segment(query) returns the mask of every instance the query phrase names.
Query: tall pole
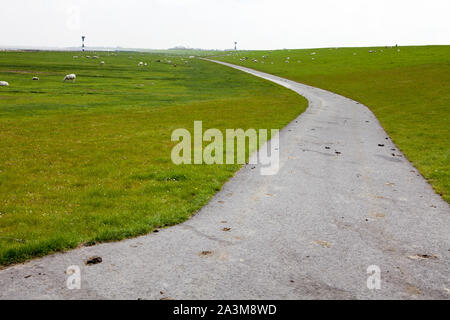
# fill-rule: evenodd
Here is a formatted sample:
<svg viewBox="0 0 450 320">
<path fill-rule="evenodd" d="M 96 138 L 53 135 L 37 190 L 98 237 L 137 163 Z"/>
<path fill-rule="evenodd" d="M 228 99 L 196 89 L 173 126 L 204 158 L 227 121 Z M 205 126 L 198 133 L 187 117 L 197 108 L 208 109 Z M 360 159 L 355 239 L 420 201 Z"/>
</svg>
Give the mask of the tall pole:
<svg viewBox="0 0 450 320">
<path fill-rule="evenodd" d="M 87 37 L 83 36 L 82 37 L 82 51 L 85 51 L 85 38 Z"/>
<path fill-rule="evenodd" d="M 235 46 L 234 50 L 236 51 L 237 49 L 237 42 L 234 42 Z"/>
</svg>

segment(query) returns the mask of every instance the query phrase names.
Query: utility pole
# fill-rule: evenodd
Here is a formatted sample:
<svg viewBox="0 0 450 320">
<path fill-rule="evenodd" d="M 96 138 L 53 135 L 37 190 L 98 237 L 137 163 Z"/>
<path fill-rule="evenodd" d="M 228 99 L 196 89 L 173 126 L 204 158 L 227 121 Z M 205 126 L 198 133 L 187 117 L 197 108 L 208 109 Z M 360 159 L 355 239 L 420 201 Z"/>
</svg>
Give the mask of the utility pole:
<svg viewBox="0 0 450 320">
<path fill-rule="evenodd" d="M 82 36 L 82 50 L 84 53 L 85 49 L 85 40 L 86 36 Z"/>
</svg>

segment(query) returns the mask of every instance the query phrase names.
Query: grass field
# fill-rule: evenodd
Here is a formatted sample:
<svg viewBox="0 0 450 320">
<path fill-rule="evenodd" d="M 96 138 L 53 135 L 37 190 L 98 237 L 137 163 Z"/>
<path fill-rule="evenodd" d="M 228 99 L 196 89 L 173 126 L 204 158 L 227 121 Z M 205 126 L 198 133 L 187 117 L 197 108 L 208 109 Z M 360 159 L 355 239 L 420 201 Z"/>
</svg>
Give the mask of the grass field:
<svg viewBox="0 0 450 320">
<path fill-rule="evenodd" d="M 0 88 L 0 265 L 6 265 L 53 252 L 104 241 L 117 240 L 147 233 L 153 229 L 179 223 L 187 219 L 207 202 L 240 167 L 239 165 L 193 165 L 175 166 L 170 160 L 171 150 L 176 143 L 170 140 L 172 130 L 186 127 L 192 132 L 194 120 L 203 120 L 203 128 L 281 128 L 306 109 L 306 100 L 294 93 L 271 83 L 213 63 L 192 59 L 186 64 L 177 56 L 131 53 L 120 53 L 113 57 L 99 51 L 100 60 L 83 58 L 81 53 L 59 52 L 0 52 L 0 80 L 9 82 L 10 86 Z M 67 73 L 77 73 L 77 83 L 61 83 Z M 139 68 L 138 61 L 147 62 L 150 66 Z M 40 81 L 32 81 L 32 76 L 38 76 Z"/>
<path fill-rule="evenodd" d="M 444 199 L 450 203 L 450 46 L 424 46 L 426 47 L 331 48 L 321 49 L 240 52 L 218 58 L 216 59 L 264 71 L 338 93 L 363 103 L 374 112 L 392 139 Z M 250 59 L 241 61 L 245 56 Z"/>
</svg>

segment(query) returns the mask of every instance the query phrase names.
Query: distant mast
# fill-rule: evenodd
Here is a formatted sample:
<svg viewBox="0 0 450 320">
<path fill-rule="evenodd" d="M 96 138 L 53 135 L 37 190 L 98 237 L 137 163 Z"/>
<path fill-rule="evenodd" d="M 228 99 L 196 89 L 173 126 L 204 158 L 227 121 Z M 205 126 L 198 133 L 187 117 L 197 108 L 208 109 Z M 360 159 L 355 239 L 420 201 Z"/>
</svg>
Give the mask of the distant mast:
<svg viewBox="0 0 450 320">
<path fill-rule="evenodd" d="M 82 36 L 82 50 L 84 53 L 85 49 L 85 40 L 86 36 Z"/>
<path fill-rule="evenodd" d="M 234 49 L 236 52 L 237 48 L 237 42 L 234 42 L 235 46 Z"/>
</svg>

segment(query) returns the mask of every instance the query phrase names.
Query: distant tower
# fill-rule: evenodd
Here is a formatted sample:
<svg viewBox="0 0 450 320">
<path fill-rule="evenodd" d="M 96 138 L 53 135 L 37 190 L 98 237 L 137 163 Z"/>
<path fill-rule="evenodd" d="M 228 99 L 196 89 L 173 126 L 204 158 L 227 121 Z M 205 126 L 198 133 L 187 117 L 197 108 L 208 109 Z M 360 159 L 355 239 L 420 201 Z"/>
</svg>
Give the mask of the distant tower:
<svg viewBox="0 0 450 320">
<path fill-rule="evenodd" d="M 82 36 L 82 51 L 85 51 L 85 40 L 86 36 Z"/>
<path fill-rule="evenodd" d="M 234 49 L 236 52 L 237 48 L 237 42 L 234 42 L 235 46 Z"/>
</svg>

